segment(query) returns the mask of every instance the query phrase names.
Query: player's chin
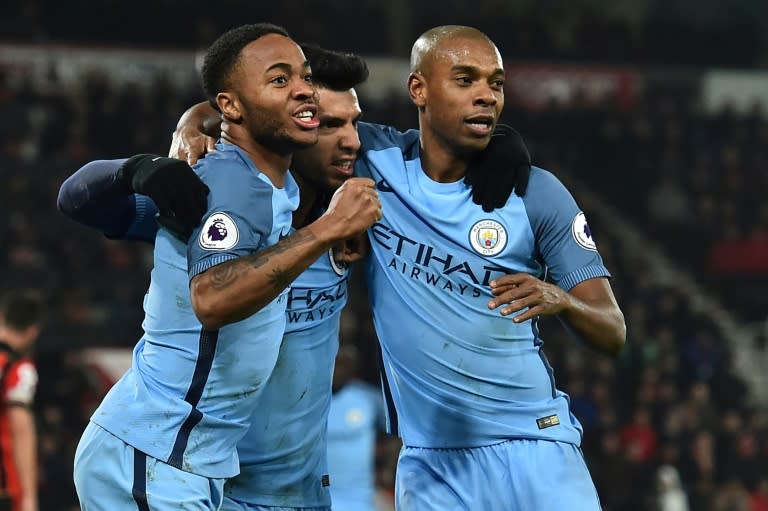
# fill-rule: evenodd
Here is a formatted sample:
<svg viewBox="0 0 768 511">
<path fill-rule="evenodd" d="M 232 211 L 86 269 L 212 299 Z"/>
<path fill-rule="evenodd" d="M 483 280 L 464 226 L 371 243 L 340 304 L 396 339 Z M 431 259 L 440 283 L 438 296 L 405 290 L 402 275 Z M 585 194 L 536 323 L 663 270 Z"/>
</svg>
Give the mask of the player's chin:
<svg viewBox="0 0 768 511">
<path fill-rule="evenodd" d="M 463 152 L 471 154 L 483 151 L 487 146 L 490 141 L 490 137 L 465 137 L 462 141 Z"/>
<path fill-rule="evenodd" d="M 291 143 L 293 144 L 296 150 L 304 149 L 313 146 L 317 143 L 318 139 L 318 133 L 316 129 L 314 130 L 299 130 L 296 132 L 291 134 L 289 138 Z"/>
<path fill-rule="evenodd" d="M 347 175 L 341 174 L 336 173 L 335 175 L 326 177 L 324 184 L 326 187 L 327 191 L 333 192 L 341 186 L 351 176 Z"/>
</svg>

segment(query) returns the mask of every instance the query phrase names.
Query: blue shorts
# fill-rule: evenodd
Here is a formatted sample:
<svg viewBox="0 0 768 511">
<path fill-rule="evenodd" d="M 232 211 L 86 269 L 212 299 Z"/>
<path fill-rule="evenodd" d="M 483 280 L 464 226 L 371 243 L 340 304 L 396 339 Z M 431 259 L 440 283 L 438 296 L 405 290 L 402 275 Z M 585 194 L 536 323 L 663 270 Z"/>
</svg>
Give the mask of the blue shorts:
<svg viewBox="0 0 768 511">
<path fill-rule="evenodd" d="M 396 477 L 396 510 L 401 511 L 534 511 L 567 509 L 571 511 L 597 511 L 601 509 L 596 491 L 581 451 L 577 446 L 567 443 L 542 440 L 515 439 L 491 446 L 461 449 L 436 449 L 404 447 L 399 456 Z"/>
<path fill-rule="evenodd" d="M 226 496 L 220 511 L 331 511 L 331 507 L 300 507 L 269 506 L 246 504 L 234 501 Z"/>
<path fill-rule="evenodd" d="M 74 481 L 82 511 L 217 511 L 221 505 L 223 492 L 224 479 L 212 479 L 180 470 L 136 450 L 98 425 L 90 422 L 86 428 L 77 447 L 74 463 Z"/>
</svg>

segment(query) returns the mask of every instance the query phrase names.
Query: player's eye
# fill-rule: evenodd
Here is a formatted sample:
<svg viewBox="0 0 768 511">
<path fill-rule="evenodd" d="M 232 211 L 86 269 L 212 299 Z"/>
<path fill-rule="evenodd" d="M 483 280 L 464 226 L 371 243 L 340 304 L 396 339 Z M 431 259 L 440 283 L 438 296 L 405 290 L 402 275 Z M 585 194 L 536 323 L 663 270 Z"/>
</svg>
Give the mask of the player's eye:
<svg viewBox="0 0 768 511">
<path fill-rule="evenodd" d="M 500 79 L 498 80 L 493 80 L 491 83 L 491 87 L 498 90 L 503 90 L 504 85 L 505 81 Z"/>
<path fill-rule="evenodd" d="M 269 82 L 277 85 L 284 85 L 288 83 L 288 79 L 285 75 L 282 75 L 274 77 Z"/>
<path fill-rule="evenodd" d="M 313 82 L 312 74 L 308 74 L 303 77 L 303 78 L 306 82 L 310 83 L 314 83 Z"/>
<path fill-rule="evenodd" d="M 464 86 L 471 85 L 473 81 L 471 77 L 465 76 L 461 76 L 456 78 L 456 81 L 460 84 L 458 85 Z"/>
</svg>

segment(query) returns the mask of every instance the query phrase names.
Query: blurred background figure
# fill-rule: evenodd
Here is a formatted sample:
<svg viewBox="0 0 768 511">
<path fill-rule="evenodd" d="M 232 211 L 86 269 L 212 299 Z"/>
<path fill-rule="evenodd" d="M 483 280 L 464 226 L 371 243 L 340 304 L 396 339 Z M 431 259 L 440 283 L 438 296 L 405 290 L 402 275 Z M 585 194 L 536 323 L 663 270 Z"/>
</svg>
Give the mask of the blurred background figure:
<svg viewBox="0 0 768 511">
<path fill-rule="evenodd" d="M 662 465 L 657 471 L 657 511 L 690 511 L 687 496 L 683 489 L 678 471 L 674 466 L 668 465 Z"/>
<path fill-rule="evenodd" d="M 385 411 L 380 389 L 360 379 L 360 354 L 356 345 L 342 342 L 337 355 L 333 379 L 333 392 L 328 422 L 328 460 L 333 511 L 385 511 L 380 506 L 392 506 L 385 498 L 377 498 L 376 475 L 376 464 L 377 439 L 385 429 Z M 385 450 L 386 440 L 382 440 L 381 449 Z"/>
<path fill-rule="evenodd" d="M 32 409 L 38 380 L 37 370 L 31 357 L 34 343 L 41 333 L 43 305 L 40 295 L 33 291 L 19 290 L 8 292 L 0 302 L 0 485 L 0 508 L 4 511 L 38 511 L 38 469 L 36 425 Z"/>
<path fill-rule="evenodd" d="M 752 493 L 750 497 L 751 511 L 768 511 L 768 476 L 763 476 L 758 482 L 755 489 Z"/>
</svg>

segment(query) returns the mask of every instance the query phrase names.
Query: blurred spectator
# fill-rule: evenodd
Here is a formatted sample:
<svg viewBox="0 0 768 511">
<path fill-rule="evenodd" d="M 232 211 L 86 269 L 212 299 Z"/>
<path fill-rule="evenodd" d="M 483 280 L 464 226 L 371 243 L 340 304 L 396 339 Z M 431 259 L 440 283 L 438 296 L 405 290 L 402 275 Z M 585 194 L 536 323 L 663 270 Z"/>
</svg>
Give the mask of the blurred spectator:
<svg viewBox="0 0 768 511">
<path fill-rule="evenodd" d="M 712 511 L 751 511 L 750 496 L 743 484 L 737 479 L 729 479 L 716 495 L 712 505 Z"/>
<path fill-rule="evenodd" d="M 622 447 L 625 451 L 630 461 L 641 465 L 648 464 L 653 460 L 656 454 L 657 446 L 657 440 L 656 433 L 651 425 L 650 414 L 649 410 L 644 406 L 639 406 L 633 413 L 632 420 L 621 429 L 620 436 Z"/>
<path fill-rule="evenodd" d="M 758 482 L 755 489 L 750 496 L 750 511 L 768 511 L 768 476 L 764 475 Z"/>
<path fill-rule="evenodd" d="M 682 487 L 678 471 L 674 466 L 668 465 L 662 465 L 657 471 L 657 511 L 689 511 L 687 496 Z"/>
<path fill-rule="evenodd" d="M 678 179 L 674 175 L 666 174 L 660 179 L 650 191 L 648 199 L 648 213 L 650 218 L 659 225 L 669 228 L 680 228 L 680 233 L 692 220 L 689 198 Z"/>
<path fill-rule="evenodd" d="M 43 305 L 41 297 L 34 291 L 9 291 L 0 302 L 0 475 L 0 509 L 11 511 L 35 511 L 39 509 L 37 439 L 35 420 L 32 407 L 38 382 L 37 370 L 31 357 L 34 344 L 41 331 L 43 318 Z"/>
<path fill-rule="evenodd" d="M 354 345 L 341 343 L 337 356 L 333 377 L 333 392 L 328 420 L 328 465 L 331 482 L 330 486 L 333 509 L 337 511 L 376 511 L 376 473 L 375 460 L 377 435 L 385 429 L 384 404 L 379 390 L 359 379 L 359 351 Z"/>
</svg>

